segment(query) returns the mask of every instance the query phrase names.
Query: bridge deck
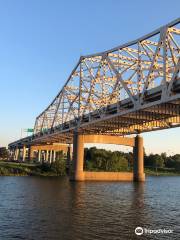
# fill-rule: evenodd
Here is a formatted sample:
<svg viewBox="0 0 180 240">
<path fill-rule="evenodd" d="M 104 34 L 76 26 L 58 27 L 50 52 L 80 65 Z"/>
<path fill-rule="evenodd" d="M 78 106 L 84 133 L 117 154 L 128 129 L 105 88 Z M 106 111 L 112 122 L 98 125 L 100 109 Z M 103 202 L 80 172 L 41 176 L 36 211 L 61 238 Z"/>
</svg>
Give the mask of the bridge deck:
<svg viewBox="0 0 180 240">
<path fill-rule="evenodd" d="M 146 106 L 140 105 L 135 109 L 129 98 L 120 103 L 114 104 L 107 106 L 105 114 L 99 117 L 96 110 L 89 115 L 84 115 L 81 119 L 81 125 L 78 129 L 78 131 L 84 134 L 94 134 L 117 135 L 121 136 L 125 135 L 136 134 L 142 132 L 154 131 L 164 129 L 172 128 L 180 126 L 180 80 L 178 80 L 174 88 L 176 95 L 172 96 L 169 102 L 161 102 L 161 95 L 162 91 L 159 87 L 152 89 L 147 93 L 146 102 Z M 16 145 L 20 145 L 33 143 L 34 144 L 53 143 L 57 142 L 68 143 L 72 143 L 73 139 L 73 133 L 77 128 L 76 123 L 77 119 L 74 120 L 61 125 L 43 132 L 35 134 L 31 136 L 21 139 L 10 144 L 9 147 L 12 147 Z"/>
</svg>

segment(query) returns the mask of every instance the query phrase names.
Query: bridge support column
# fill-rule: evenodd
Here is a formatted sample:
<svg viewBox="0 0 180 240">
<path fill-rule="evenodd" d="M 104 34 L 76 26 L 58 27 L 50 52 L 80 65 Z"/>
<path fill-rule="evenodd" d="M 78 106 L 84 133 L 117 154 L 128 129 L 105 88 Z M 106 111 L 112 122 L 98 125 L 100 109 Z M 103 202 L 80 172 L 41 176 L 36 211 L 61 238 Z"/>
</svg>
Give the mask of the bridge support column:
<svg viewBox="0 0 180 240">
<path fill-rule="evenodd" d="M 42 161 L 44 164 L 45 160 L 45 151 L 43 149 L 42 154 Z"/>
<path fill-rule="evenodd" d="M 71 147 L 72 146 L 68 145 L 67 154 L 67 158 L 66 169 L 67 173 L 69 173 L 71 162 Z"/>
<path fill-rule="evenodd" d="M 34 154 L 34 152 L 31 146 L 29 146 L 28 151 L 28 159 L 29 161 L 33 160 Z"/>
<path fill-rule="evenodd" d="M 41 150 L 38 150 L 38 162 L 41 162 Z"/>
<path fill-rule="evenodd" d="M 73 175 L 71 179 L 71 180 L 80 181 L 84 181 L 84 174 L 83 170 L 84 158 L 84 136 L 79 134 L 78 132 L 74 132 L 73 143 Z"/>
<path fill-rule="evenodd" d="M 20 148 L 16 147 L 15 154 L 15 160 L 17 161 L 19 158 L 19 149 Z"/>
<path fill-rule="evenodd" d="M 48 162 L 49 156 L 49 152 L 50 151 L 46 150 L 46 155 L 45 153 L 46 159 L 45 158 L 46 162 Z"/>
<path fill-rule="evenodd" d="M 13 160 L 16 160 L 16 148 L 14 148 L 13 151 Z"/>
<path fill-rule="evenodd" d="M 50 154 L 49 159 L 49 163 L 53 162 L 52 161 L 52 150 L 50 150 L 50 152 L 49 156 Z"/>
<path fill-rule="evenodd" d="M 53 162 L 57 161 L 56 160 L 56 151 L 54 149 L 53 154 Z"/>
<path fill-rule="evenodd" d="M 14 151 L 15 150 L 11 149 L 10 150 L 9 160 L 13 160 L 14 156 Z"/>
<path fill-rule="evenodd" d="M 9 150 L 9 155 L 8 160 L 13 159 L 13 152 L 10 148 Z"/>
<path fill-rule="evenodd" d="M 15 152 L 14 147 L 11 151 L 11 154 L 9 160 L 14 160 L 15 158 Z"/>
<path fill-rule="evenodd" d="M 134 155 L 134 181 L 136 181 L 140 182 L 145 181 L 144 166 L 144 155 L 143 142 L 143 138 L 139 135 L 138 134 L 135 138 Z"/>
<path fill-rule="evenodd" d="M 22 161 L 25 161 L 26 159 L 26 146 L 24 144 L 23 148 L 23 152 Z"/>
<path fill-rule="evenodd" d="M 13 148 L 12 151 L 12 156 L 10 160 L 15 160 L 15 148 Z"/>
</svg>

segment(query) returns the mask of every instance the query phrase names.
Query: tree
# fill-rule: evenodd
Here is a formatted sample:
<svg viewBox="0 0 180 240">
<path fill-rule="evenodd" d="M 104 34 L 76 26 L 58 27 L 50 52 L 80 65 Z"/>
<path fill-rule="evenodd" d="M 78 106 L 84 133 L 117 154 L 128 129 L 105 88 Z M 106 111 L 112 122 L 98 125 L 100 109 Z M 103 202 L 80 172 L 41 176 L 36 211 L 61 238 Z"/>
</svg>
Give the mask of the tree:
<svg viewBox="0 0 180 240">
<path fill-rule="evenodd" d="M 151 158 L 153 166 L 156 170 L 157 173 L 157 168 L 159 167 L 160 168 L 164 167 L 164 161 L 162 157 L 160 156 L 162 155 L 154 154 L 156 155 L 152 155 Z"/>
<path fill-rule="evenodd" d="M 59 160 L 64 159 L 64 155 L 62 149 L 61 151 L 57 151 L 56 154 L 56 159 Z"/>
<path fill-rule="evenodd" d="M 133 162 L 134 158 L 132 152 L 126 153 L 124 153 L 119 151 L 111 152 L 113 151 L 108 151 L 104 149 L 98 149 L 95 147 L 93 147 L 89 149 L 85 148 L 84 160 L 84 165 L 85 169 L 89 170 L 104 171 L 122 171 L 122 170 L 126 171 L 129 167 L 133 167 Z M 160 154 L 156 154 L 144 155 L 144 163 L 145 167 L 149 167 L 154 168 L 156 169 L 165 167 L 168 168 L 173 168 L 176 170 L 180 170 L 180 154 L 176 154 L 173 156 L 168 157 L 166 153 L 165 152 Z"/>
<path fill-rule="evenodd" d="M 8 157 L 8 149 L 7 151 L 6 147 L 0 147 L 0 159 L 3 160 L 7 159 Z"/>
<path fill-rule="evenodd" d="M 167 158 L 167 156 L 166 152 L 162 152 L 164 153 L 160 153 L 162 154 L 160 155 L 163 159 L 165 162 Z"/>
<path fill-rule="evenodd" d="M 63 159 L 59 159 L 57 160 L 51 164 L 51 170 L 57 174 L 57 175 L 62 176 L 66 174 L 66 161 Z"/>
<path fill-rule="evenodd" d="M 154 154 L 150 154 L 149 156 L 145 155 L 147 156 L 144 156 L 144 160 L 146 168 L 147 167 L 155 167 L 153 168 L 162 167 L 160 168 L 164 167 L 164 157 L 160 156 L 162 155 Z"/>
<path fill-rule="evenodd" d="M 178 170 L 180 170 L 180 154 L 176 154 L 172 157 L 173 161 L 174 165 L 173 163 L 174 166 L 173 167 Z"/>
<path fill-rule="evenodd" d="M 63 151 L 59 151 L 55 154 L 57 154 L 56 159 L 56 161 L 51 163 L 51 167 L 50 165 L 51 170 L 57 174 L 57 175 L 61 176 L 66 174 L 66 162 L 64 156 Z"/>
<path fill-rule="evenodd" d="M 116 171 L 127 170 L 128 166 L 128 161 L 127 157 L 124 153 L 116 151 L 117 152 L 113 152 L 102 149 L 98 149 L 94 147 L 93 148 L 87 149 L 85 149 L 85 169 L 90 170 L 109 171 Z"/>
</svg>

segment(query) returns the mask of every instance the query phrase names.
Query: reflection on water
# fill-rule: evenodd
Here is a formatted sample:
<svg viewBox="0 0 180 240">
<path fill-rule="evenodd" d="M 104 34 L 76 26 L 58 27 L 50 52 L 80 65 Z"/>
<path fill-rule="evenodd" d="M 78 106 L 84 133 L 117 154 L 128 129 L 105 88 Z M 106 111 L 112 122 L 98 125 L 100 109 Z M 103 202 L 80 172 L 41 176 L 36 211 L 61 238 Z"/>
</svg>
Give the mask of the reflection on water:
<svg viewBox="0 0 180 240">
<path fill-rule="evenodd" d="M 174 233 L 170 235 L 152 235 L 146 235 L 145 239 L 180 239 L 180 230 L 179 226 L 180 220 L 180 206 L 179 202 L 180 198 L 180 177 L 148 177 L 146 183 L 95 182 L 80 182 L 78 183 L 70 182 L 65 178 L 49 178 L 27 177 L 0 177 L 0 240 L 12 239 L 53 240 L 59 239 L 84 240 L 108 239 L 112 240 L 123 239 L 136 239 L 134 229 L 138 226 L 154 229 L 163 228 L 169 228 L 174 230 Z"/>
</svg>

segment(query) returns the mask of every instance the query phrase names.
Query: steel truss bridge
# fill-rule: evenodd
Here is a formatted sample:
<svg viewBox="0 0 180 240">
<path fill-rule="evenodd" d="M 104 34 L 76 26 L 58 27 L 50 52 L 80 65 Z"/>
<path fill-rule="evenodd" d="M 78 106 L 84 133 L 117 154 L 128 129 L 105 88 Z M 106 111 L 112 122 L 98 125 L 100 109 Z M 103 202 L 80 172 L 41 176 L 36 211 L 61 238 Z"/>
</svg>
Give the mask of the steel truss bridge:
<svg viewBox="0 0 180 240">
<path fill-rule="evenodd" d="M 138 39 L 114 48 L 110 50 L 99 53 L 81 57 L 61 90 L 57 95 L 49 106 L 36 118 L 33 135 L 29 137 L 21 139 L 9 145 L 10 147 L 21 143 L 51 143 L 57 142 L 72 143 L 73 133 L 76 130 L 83 134 L 119 135 L 119 136 L 176 127 L 180 126 L 180 18 Z"/>
</svg>

